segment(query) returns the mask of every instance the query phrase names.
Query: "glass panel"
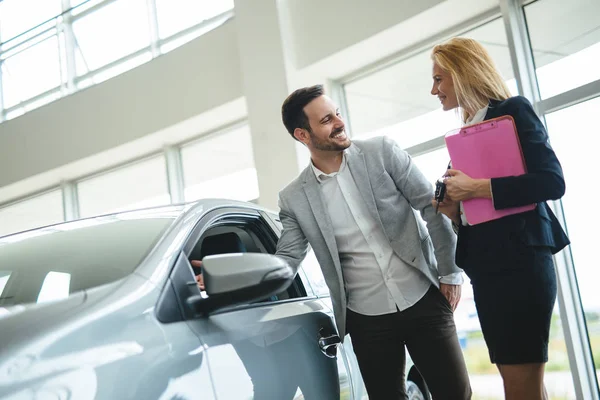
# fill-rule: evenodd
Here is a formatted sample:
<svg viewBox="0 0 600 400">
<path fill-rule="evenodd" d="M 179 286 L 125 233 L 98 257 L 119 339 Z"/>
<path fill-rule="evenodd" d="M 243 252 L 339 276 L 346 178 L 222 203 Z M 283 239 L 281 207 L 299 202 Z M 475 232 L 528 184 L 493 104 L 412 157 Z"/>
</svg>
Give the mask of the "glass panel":
<svg viewBox="0 0 600 400">
<path fill-rule="evenodd" d="M 596 0 L 572 0 L 568 2 L 560 0 L 539 0 L 526 6 L 525 11 L 531 44 L 533 49 L 538 82 L 542 99 L 548 98 L 593 81 L 600 79 L 600 70 L 597 66 L 600 55 L 600 2 Z"/>
<path fill-rule="evenodd" d="M 111 217 L 88 220 L 84 219 L 7 237 L 0 240 L 0 266 L 10 266 L 14 274 L 0 301 L 0 307 L 26 303 L 53 301 L 67 297 L 72 293 L 102 285 L 125 277 L 135 269 L 180 212 L 162 212 L 122 214 Z M 3 281 L 6 272 L 0 271 L 0 289 Z"/>
<path fill-rule="evenodd" d="M 438 99 L 430 94 L 432 83 L 430 49 L 366 77 L 345 85 L 346 98 L 349 111 L 353 138 L 365 138 L 382 135 L 386 135 L 395 139 L 404 149 L 442 135 L 460 125 L 460 120 L 454 112 L 442 112 Z M 461 35 L 481 41 L 490 53 L 504 77 L 515 87 L 509 51 L 503 23 L 501 18 Z"/>
<path fill-rule="evenodd" d="M 6 59 L 2 64 L 2 74 L 4 102 L 5 108 L 9 108 L 23 101 L 33 97 L 50 89 L 60 86 L 61 82 L 61 76 L 58 41 L 57 36 L 53 36 L 33 46 Z"/>
<path fill-rule="evenodd" d="M 181 150 L 182 164 L 184 173 L 185 201 L 192 201 L 203 198 L 217 197 L 238 200 L 251 200 L 259 197 L 258 182 L 253 155 L 250 131 L 248 125 L 230 131 L 210 136 L 185 146 Z"/>
<path fill-rule="evenodd" d="M 598 158 L 597 151 L 600 146 L 600 137 L 596 134 L 591 134 L 590 127 L 595 126 L 600 103 L 600 97 L 547 115 L 546 120 L 552 144 L 562 165 L 567 187 L 562 203 L 567 221 L 568 233 L 572 243 L 570 247 L 572 252 L 582 304 L 584 309 L 596 370 L 600 375 L 600 298 L 596 284 L 600 279 L 600 269 L 598 269 L 597 242 L 594 231 L 600 222 L 600 216 L 590 209 L 590 200 L 598 190 L 594 188 L 597 174 L 591 162 Z"/>
<path fill-rule="evenodd" d="M 0 236 L 37 227 L 64 221 L 62 199 L 62 194 L 60 189 L 31 198 L 27 199 L 0 209 Z"/>
<path fill-rule="evenodd" d="M 209 19 L 234 8 L 233 0 L 156 0 L 159 31 L 160 38 L 165 38 L 201 22 L 204 20 Z"/>
<path fill-rule="evenodd" d="M 57 16 L 62 12 L 61 5 L 61 0 L 5 0 L 0 2 L 0 39 L 4 42 L 52 18 Z"/>
<path fill-rule="evenodd" d="M 118 0 L 98 10 L 75 21 L 73 27 L 77 43 L 85 62 L 78 56 L 77 61 L 77 75 L 85 74 L 88 70 L 94 70 L 109 63 L 150 45 L 150 31 L 145 0 Z"/>
<path fill-rule="evenodd" d="M 73 9 L 72 14 L 75 15 L 81 14 L 83 12 L 103 2 L 108 1 L 106 0 L 70 0 L 70 4 L 72 9 Z"/>
<path fill-rule="evenodd" d="M 126 210 L 169 204 L 170 200 L 164 156 L 160 155 L 146 160 L 111 171 L 107 173 L 84 180 L 77 184 L 79 198 L 80 216 L 84 217 Z"/>
</svg>

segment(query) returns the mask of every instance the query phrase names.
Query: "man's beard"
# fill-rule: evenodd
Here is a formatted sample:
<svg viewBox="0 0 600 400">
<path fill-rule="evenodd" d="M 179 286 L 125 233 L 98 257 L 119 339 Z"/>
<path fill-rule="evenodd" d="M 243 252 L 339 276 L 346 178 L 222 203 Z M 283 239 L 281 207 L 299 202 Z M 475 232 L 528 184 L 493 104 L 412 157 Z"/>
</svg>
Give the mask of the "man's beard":
<svg viewBox="0 0 600 400">
<path fill-rule="evenodd" d="M 328 140 L 322 140 L 317 138 L 313 133 L 309 131 L 309 136 L 310 134 L 312 144 L 315 149 L 323 151 L 342 151 L 349 147 L 351 143 L 349 139 L 344 143 L 339 143 Z M 335 130 L 330 136 L 330 137 L 344 131 L 343 127 L 342 129 Z"/>
</svg>

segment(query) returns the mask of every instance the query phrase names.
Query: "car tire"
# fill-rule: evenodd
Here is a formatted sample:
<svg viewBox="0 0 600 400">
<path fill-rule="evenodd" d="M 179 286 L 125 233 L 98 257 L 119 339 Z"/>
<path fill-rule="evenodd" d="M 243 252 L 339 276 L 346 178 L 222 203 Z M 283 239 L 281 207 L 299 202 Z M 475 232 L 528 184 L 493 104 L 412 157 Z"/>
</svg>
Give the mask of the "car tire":
<svg viewBox="0 0 600 400">
<path fill-rule="evenodd" d="M 407 398 L 410 400 L 426 400 L 427 398 L 423 393 L 417 384 L 411 381 L 407 381 L 406 384 L 406 390 Z"/>
</svg>

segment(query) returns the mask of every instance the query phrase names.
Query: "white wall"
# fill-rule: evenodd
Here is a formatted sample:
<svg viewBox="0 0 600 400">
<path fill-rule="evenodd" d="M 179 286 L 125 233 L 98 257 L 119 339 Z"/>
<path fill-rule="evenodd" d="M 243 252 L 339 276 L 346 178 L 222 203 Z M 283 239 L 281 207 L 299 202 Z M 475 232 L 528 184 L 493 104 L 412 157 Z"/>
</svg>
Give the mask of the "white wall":
<svg viewBox="0 0 600 400">
<path fill-rule="evenodd" d="M 294 64 L 299 69 L 316 62 L 384 30 L 400 23 L 446 0 L 298 0 L 286 0 L 286 5 L 295 55 Z"/>
</svg>

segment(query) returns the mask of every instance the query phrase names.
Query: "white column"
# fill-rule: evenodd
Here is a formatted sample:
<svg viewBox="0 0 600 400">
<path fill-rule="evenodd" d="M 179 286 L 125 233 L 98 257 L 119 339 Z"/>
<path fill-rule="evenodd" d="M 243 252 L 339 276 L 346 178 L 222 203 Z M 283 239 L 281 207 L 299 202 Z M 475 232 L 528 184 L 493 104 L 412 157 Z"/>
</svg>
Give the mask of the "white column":
<svg viewBox="0 0 600 400">
<path fill-rule="evenodd" d="M 153 58 L 157 57 L 160 53 L 159 45 L 159 37 L 158 18 L 157 13 L 156 0 L 146 0 L 148 12 L 149 25 L 150 29 L 151 43 L 151 52 Z"/>
<path fill-rule="evenodd" d="M 180 149 L 175 146 L 167 146 L 164 150 L 169 191 L 172 205 L 185 202 L 184 189 L 184 180 Z"/>
<path fill-rule="evenodd" d="M 63 212 L 65 221 L 70 221 L 74 220 L 79 219 L 79 211 L 78 196 L 77 187 L 75 183 L 71 181 L 65 181 L 61 183 L 61 187 L 63 202 Z"/>
<path fill-rule="evenodd" d="M 71 4 L 71 0 L 62 0 L 62 8 L 65 13 L 63 16 L 63 23 L 62 27 L 65 40 L 65 48 L 66 72 L 67 76 L 66 83 L 66 94 L 73 93 L 76 89 L 76 84 L 75 82 L 77 74 L 76 67 L 76 42 L 72 23 Z"/>
<path fill-rule="evenodd" d="M 277 0 L 263 0 L 257 1 L 235 0 L 235 22 L 238 33 L 238 41 L 244 92 L 248 111 L 248 120 L 252 135 L 253 153 L 257 171 L 260 196 L 258 204 L 278 212 L 277 200 L 279 191 L 299 174 L 295 141 L 286 131 L 281 119 L 281 104 L 291 91 L 288 84 L 290 64 L 286 58 L 289 51 L 285 46 L 284 40 L 285 34 L 280 22 Z"/>
</svg>

